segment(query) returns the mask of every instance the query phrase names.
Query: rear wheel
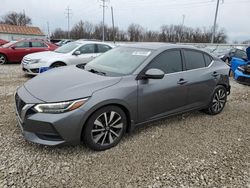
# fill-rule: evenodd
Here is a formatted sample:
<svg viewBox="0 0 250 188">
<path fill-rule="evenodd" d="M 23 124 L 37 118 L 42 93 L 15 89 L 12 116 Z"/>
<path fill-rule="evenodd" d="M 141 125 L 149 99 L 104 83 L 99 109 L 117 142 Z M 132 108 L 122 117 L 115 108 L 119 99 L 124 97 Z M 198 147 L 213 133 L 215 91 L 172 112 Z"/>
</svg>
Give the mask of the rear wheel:
<svg viewBox="0 0 250 188">
<path fill-rule="evenodd" d="M 125 132 L 127 124 L 127 119 L 125 114 L 123 110 L 116 106 L 107 106 L 105 107 L 100 109 L 93 113 L 85 125 L 83 133 L 83 140 L 86 145 L 91 149 L 99 151 L 108 149 L 118 144 Z"/>
<path fill-rule="evenodd" d="M 55 68 L 63 66 L 66 66 L 66 64 L 62 62 L 56 62 L 52 64 L 51 67 L 51 68 Z"/>
<path fill-rule="evenodd" d="M 214 93 L 208 108 L 204 110 L 205 112 L 206 113 L 211 115 L 215 115 L 220 113 L 224 108 L 227 100 L 227 91 L 225 87 L 221 85 L 217 85 L 219 86 L 216 86 Z"/>
<path fill-rule="evenodd" d="M 7 59 L 5 55 L 1 54 L 0 55 L 0 66 L 2 64 L 6 64 L 7 63 Z"/>
</svg>

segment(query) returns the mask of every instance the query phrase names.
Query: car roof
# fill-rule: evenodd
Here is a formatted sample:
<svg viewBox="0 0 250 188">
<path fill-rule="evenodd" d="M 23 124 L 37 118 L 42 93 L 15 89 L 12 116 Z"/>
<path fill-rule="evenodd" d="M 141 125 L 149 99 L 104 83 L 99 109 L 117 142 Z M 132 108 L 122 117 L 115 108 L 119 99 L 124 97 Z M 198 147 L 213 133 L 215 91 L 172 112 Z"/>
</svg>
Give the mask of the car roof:
<svg viewBox="0 0 250 188">
<path fill-rule="evenodd" d="M 157 43 L 151 42 L 147 43 L 143 42 L 142 43 L 126 44 L 122 45 L 122 46 L 134 48 L 138 48 L 152 50 L 168 49 L 181 48 L 197 49 L 199 48 L 192 47 L 194 46 L 184 45 L 177 44 L 165 43 Z"/>
<path fill-rule="evenodd" d="M 82 39 L 75 41 L 73 42 L 77 42 L 83 44 L 103 44 L 108 45 L 112 47 L 114 47 L 114 45 L 113 44 L 100 41 L 88 40 L 80 40 Z"/>
</svg>

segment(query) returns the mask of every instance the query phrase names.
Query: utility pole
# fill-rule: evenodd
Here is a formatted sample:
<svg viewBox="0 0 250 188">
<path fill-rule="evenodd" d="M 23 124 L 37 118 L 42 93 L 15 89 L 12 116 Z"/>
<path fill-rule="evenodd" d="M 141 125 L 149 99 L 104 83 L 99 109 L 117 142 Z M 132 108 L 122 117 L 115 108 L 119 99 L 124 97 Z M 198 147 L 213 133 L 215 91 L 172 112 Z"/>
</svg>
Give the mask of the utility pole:
<svg viewBox="0 0 250 188">
<path fill-rule="evenodd" d="M 71 14 L 72 9 L 69 8 L 69 5 L 66 9 L 66 13 L 65 13 L 67 18 L 68 24 L 68 39 L 70 39 L 70 17 L 72 13 Z"/>
<path fill-rule="evenodd" d="M 50 29 L 49 22 L 47 22 L 47 31 L 48 29 L 47 33 L 48 31 L 47 36 L 48 40 L 50 41 Z"/>
<path fill-rule="evenodd" d="M 99 0 L 102 1 L 102 5 L 101 6 L 103 9 L 103 17 L 102 28 L 103 26 L 102 31 L 102 36 L 103 34 L 102 38 L 104 38 L 101 40 L 105 41 L 105 8 L 107 7 L 106 4 L 106 2 L 109 0 Z"/>
<path fill-rule="evenodd" d="M 114 21 L 113 9 L 112 5 L 111 8 L 112 20 L 113 34 L 113 38 L 114 44 L 116 42 L 115 39 L 115 34 Z"/>
<path fill-rule="evenodd" d="M 179 37 L 179 44 L 181 41 L 181 33 L 182 33 L 185 20 L 185 15 L 183 13 L 182 18 L 182 23 Z"/>
<path fill-rule="evenodd" d="M 214 43 L 216 29 L 216 25 L 218 13 L 219 8 L 220 0 L 217 0 L 217 4 L 216 9 L 214 21 L 213 30 L 212 36 L 211 43 Z"/>
</svg>

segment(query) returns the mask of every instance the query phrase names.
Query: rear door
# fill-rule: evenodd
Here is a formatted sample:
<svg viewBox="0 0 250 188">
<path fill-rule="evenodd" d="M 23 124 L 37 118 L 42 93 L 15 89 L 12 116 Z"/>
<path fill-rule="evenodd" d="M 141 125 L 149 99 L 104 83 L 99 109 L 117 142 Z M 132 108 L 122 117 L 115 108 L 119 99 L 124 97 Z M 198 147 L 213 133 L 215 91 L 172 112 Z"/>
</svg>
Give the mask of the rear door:
<svg viewBox="0 0 250 188">
<path fill-rule="evenodd" d="M 184 73 L 184 77 L 187 81 L 188 93 L 188 97 L 187 101 L 189 110 L 190 109 L 197 108 L 206 106 L 209 102 L 210 101 L 210 97 L 212 94 L 216 84 L 216 81 L 218 73 L 216 71 L 212 71 L 211 63 L 213 62 L 212 57 L 205 53 L 199 51 L 184 49 L 183 52 L 186 66 L 186 70 Z"/>
<path fill-rule="evenodd" d="M 98 56 L 112 49 L 110 46 L 103 44 L 97 44 L 97 52 L 96 56 Z"/>
<path fill-rule="evenodd" d="M 163 116 L 177 112 L 185 109 L 186 104 L 187 100 L 187 88 L 183 79 L 183 64 L 182 60 L 181 51 L 177 49 L 178 50 L 174 50 L 166 51 L 157 56 L 148 66 L 146 69 L 155 68 L 159 69 L 165 72 L 165 75 L 163 79 L 155 80 L 154 79 L 140 80 L 138 82 L 138 107 L 139 121 L 141 122 L 162 117 Z"/>
<path fill-rule="evenodd" d="M 36 41 L 32 41 L 31 44 L 31 53 L 44 51 L 48 51 L 48 47 L 44 42 Z"/>
</svg>

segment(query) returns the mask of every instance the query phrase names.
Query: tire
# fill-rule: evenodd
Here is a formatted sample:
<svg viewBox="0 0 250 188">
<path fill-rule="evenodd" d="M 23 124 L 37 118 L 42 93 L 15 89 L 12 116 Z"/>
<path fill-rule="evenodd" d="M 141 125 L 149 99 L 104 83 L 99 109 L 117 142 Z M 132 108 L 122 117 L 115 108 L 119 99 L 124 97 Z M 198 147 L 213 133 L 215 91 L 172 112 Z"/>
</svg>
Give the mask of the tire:
<svg viewBox="0 0 250 188">
<path fill-rule="evenodd" d="M 221 113 L 224 108 L 226 104 L 227 98 L 227 91 L 225 87 L 221 85 L 217 85 L 215 89 L 211 100 L 209 105 L 207 109 L 204 110 L 204 112 L 210 115 L 216 115 L 220 113 Z"/>
<path fill-rule="evenodd" d="M 123 136 L 125 132 L 127 125 L 127 119 L 126 115 L 122 109 L 116 106 L 107 106 L 100 109 L 93 113 L 84 126 L 85 126 L 83 131 L 82 138 L 83 141 L 87 146 L 88 147 L 93 150 L 100 151 L 108 149 L 113 147 L 117 145 Z"/>
<path fill-rule="evenodd" d="M 1 54 L 0 55 L 0 65 L 8 63 L 7 62 L 7 57 L 5 55 Z"/>
<path fill-rule="evenodd" d="M 56 62 L 54 63 L 49 67 L 54 68 L 55 68 L 63 66 L 66 66 L 66 64 L 62 62 Z"/>
</svg>

